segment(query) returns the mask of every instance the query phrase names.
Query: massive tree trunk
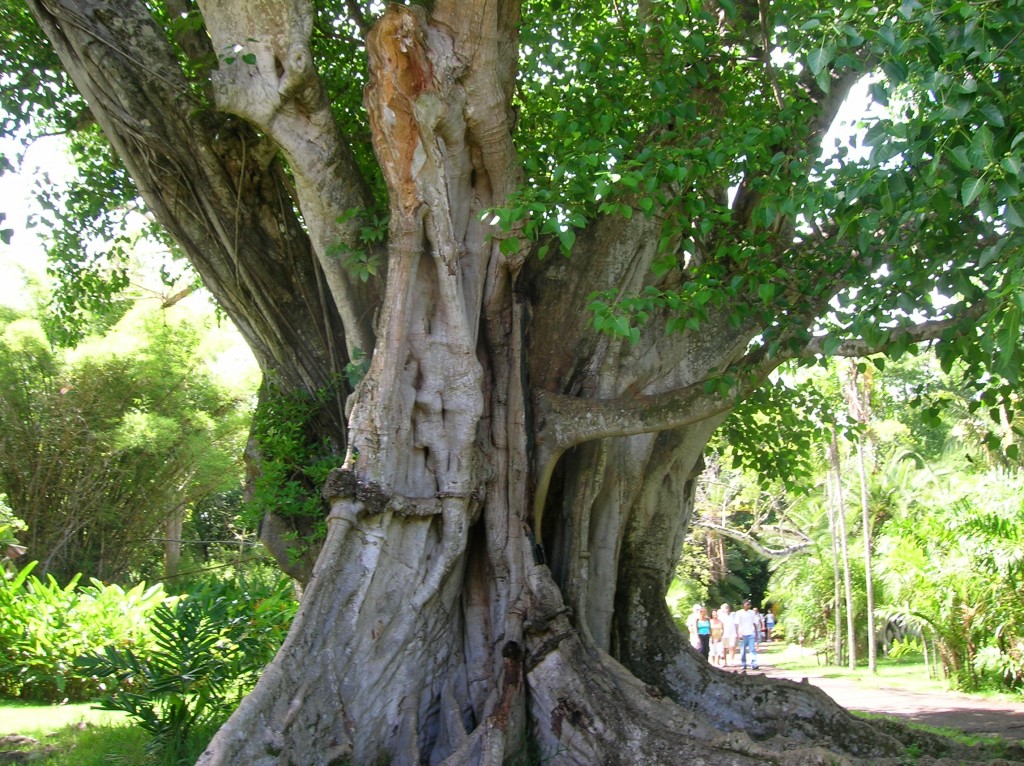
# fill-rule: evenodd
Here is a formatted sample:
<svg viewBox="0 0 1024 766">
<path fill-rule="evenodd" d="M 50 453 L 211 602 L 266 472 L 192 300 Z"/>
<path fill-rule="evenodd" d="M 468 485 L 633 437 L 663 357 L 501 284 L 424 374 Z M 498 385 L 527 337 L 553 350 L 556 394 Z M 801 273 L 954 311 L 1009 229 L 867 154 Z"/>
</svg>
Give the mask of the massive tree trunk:
<svg viewBox="0 0 1024 766">
<path fill-rule="evenodd" d="M 693 488 L 707 441 L 741 392 L 779 363 L 768 360 L 728 391 L 706 389 L 702 381 L 740 359 L 759 328 L 754 319 L 734 322 L 728 305 L 710 306 L 699 330 L 667 335 L 655 320 L 633 343 L 596 334 L 585 306 L 594 290 L 637 293 L 649 277 L 663 223 L 655 217 L 598 217 L 577 236 L 573 258 L 532 259 L 529 240 L 506 248 L 487 211 L 503 203 L 522 178 L 513 138 L 519 5 L 509 0 L 388 7 L 365 38 L 369 69 L 364 108 L 386 186 L 389 220 L 385 285 L 361 284 L 330 254 L 337 243 L 359 248 L 350 211 L 373 204 L 352 150 L 355 127 L 337 123 L 309 47 L 315 9 L 304 1 L 199 0 L 210 52 L 234 51 L 240 60 L 213 73 L 214 105 L 192 91 L 164 34 L 140 0 L 28 0 L 36 16 L 156 215 L 168 227 L 257 353 L 264 370 L 291 390 L 336 392 L 312 427 L 335 446 L 340 462 L 323 489 L 328 530 L 291 632 L 276 659 L 200 759 L 200 764 L 500 764 L 527 752 L 560 764 L 883 763 L 898 756 L 911 735 L 860 723 L 807 685 L 778 684 L 712 669 L 679 637 L 663 599 L 693 508 Z M 371 355 L 370 367 L 354 391 L 338 375 L 358 351 Z M 822 128 L 834 112 L 835 99 L 822 104 Z M 369 28 L 355 10 L 346 30 Z M 939 740 L 917 738 L 922 749 L 942 750 Z"/>
</svg>

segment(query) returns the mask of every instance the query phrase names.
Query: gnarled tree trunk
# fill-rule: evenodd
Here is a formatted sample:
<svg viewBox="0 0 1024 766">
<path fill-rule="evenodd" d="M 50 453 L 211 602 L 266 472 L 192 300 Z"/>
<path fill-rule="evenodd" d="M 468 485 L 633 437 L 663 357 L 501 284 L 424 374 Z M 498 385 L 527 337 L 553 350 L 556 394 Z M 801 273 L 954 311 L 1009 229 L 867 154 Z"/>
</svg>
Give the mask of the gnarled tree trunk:
<svg viewBox="0 0 1024 766">
<path fill-rule="evenodd" d="M 513 138 L 519 3 L 439 0 L 430 7 L 390 5 L 366 36 L 368 125 L 386 185 L 390 215 L 384 291 L 356 281 L 330 254 L 335 243 L 358 247 L 349 210 L 371 206 L 371 191 L 352 156 L 353 126 L 337 123 L 312 57 L 312 3 L 199 0 L 210 52 L 235 51 L 240 61 L 214 72 L 212 106 L 191 91 L 165 36 L 140 0 L 28 0 L 35 14 L 155 213 L 169 228 L 256 351 L 263 368 L 296 391 L 338 386 L 338 397 L 314 425 L 339 451 L 339 465 L 324 486 L 328 530 L 291 632 L 274 662 L 199 760 L 201 764 L 502 764 L 530 751 L 555 764 L 647 764 L 882 763 L 903 751 L 900 740 L 851 717 L 811 687 L 732 675 L 707 665 L 678 635 L 663 600 L 693 509 L 693 485 L 707 441 L 740 392 L 705 391 L 703 380 L 740 359 L 758 328 L 753 321 L 730 322 L 728 306 L 711 307 L 700 331 L 666 335 L 654 320 L 635 344 L 595 334 L 586 307 L 592 291 L 637 292 L 649 277 L 662 225 L 656 217 L 598 217 L 578 234 L 572 259 L 532 259 L 525 239 L 507 255 L 486 211 L 503 203 L 522 178 Z M 367 374 L 351 392 L 335 378 L 357 350 L 372 356 Z M 749 386 L 779 363 L 753 365 Z M 353 10 L 349 29 L 367 29 L 369 22 Z M 825 126 L 837 103 L 821 105 Z"/>
</svg>

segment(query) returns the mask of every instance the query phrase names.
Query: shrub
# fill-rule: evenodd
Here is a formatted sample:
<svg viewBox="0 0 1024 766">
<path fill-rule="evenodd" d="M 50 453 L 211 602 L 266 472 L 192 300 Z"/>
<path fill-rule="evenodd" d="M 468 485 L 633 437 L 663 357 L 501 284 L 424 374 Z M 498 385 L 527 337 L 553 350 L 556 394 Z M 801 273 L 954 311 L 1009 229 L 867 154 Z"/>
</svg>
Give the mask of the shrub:
<svg viewBox="0 0 1024 766">
<path fill-rule="evenodd" d="M 149 639 L 146 621 L 155 608 L 167 597 L 160 584 L 147 588 L 143 582 L 128 590 L 116 585 L 106 585 L 96 580 L 85 586 L 79 586 L 79 574 L 62 588 L 51 575 L 44 582 L 31 574 L 37 562 L 31 562 L 10 579 L 0 579 L 0 647 L 0 695 L 51 702 L 88 700 L 101 691 L 97 679 L 74 668 L 75 659 L 80 655 L 108 645 L 123 648 L 144 646 Z"/>
<path fill-rule="evenodd" d="M 271 659 L 285 636 L 296 606 L 290 582 L 282 579 L 272 588 L 245 588 L 225 583 L 202 584 L 173 603 L 159 605 L 150 620 L 154 644 L 140 651 L 112 646 L 79 658 L 78 668 L 99 678 L 116 679 L 116 688 L 101 699 L 103 708 L 125 711 L 154 736 L 154 744 L 172 753 L 186 747 L 195 731 L 210 730 L 233 710 L 242 696 L 252 688 L 265 664 Z"/>
</svg>

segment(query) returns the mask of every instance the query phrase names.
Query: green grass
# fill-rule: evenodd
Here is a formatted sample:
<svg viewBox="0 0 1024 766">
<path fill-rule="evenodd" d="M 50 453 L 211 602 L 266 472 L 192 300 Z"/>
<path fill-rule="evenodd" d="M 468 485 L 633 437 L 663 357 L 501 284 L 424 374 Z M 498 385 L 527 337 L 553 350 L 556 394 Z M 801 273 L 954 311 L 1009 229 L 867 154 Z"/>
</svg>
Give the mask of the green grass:
<svg viewBox="0 0 1024 766">
<path fill-rule="evenodd" d="M 83 723 L 93 725 L 119 723 L 125 720 L 124 713 L 100 710 L 89 704 L 50 705 L 5 700 L 0 702 L 1 735 L 16 733 L 40 739 L 50 733 L 67 726 Z"/>
<path fill-rule="evenodd" d="M 772 658 L 768 662 L 783 671 L 804 672 L 809 676 L 827 678 L 842 678 L 870 688 L 882 687 L 926 694 L 940 694 L 954 691 L 944 677 L 930 678 L 921 654 L 912 654 L 894 659 L 879 655 L 876 662 L 877 672 L 873 674 L 868 670 L 866 657 L 858 660 L 857 666 L 853 671 L 847 666 L 823 665 L 824 659 L 816 659 L 813 649 L 792 644 L 776 644 L 768 644 L 761 652 Z M 1021 696 L 986 690 L 971 693 L 971 695 L 996 701 L 1021 702 Z"/>
<path fill-rule="evenodd" d="M 908 720 L 894 715 L 873 713 L 861 711 L 850 711 L 854 716 L 869 721 L 882 720 L 895 722 L 913 729 L 939 735 L 967 746 L 975 746 L 997 750 L 1005 748 L 1007 741 L 998 735 L 984 735 L 972 734 L 956 729 L 944 727 L 939 727 Z"/>
<path fill-rule="evenodd" d="M 809 675 L 826 678 L 841 678 L 875 687 L 882 683 L 885 687 L 923 693 L 942 693 L 950 691 L 945 679 L 929 678 L 922 656 L 906 656 L 895 659 L 887 657 L 878 657 L 876 662 L 877 672 L 872 674 L 867 667 L 866 659 L 853 670 L 846 666 L 824 665 L 824 659 L 816 659 L 813 650 L 790 644 L 783 647 L 772 646 L 768 651 L 771 657 L 770 663 L 783 671 L 804 671 Z"/>
<path fill-rule="evenodd" d="M 0 699 L 0 735 L 17 734 L 32 737 L 39 741 L 38 745 L 16 749 L 54 749 L 49 756 L 33 762 L 45 766 L 110 766 L 113 762 L 120 766 L 175 766 L 194 763 L 213 731 L 198 732 L 180 761 L 148 750 L 152 739 L 148 733 L 133 723 L 122 712 L 98 710 L 88 704 L 64 705 L 41 705 Z"/>
</svg>

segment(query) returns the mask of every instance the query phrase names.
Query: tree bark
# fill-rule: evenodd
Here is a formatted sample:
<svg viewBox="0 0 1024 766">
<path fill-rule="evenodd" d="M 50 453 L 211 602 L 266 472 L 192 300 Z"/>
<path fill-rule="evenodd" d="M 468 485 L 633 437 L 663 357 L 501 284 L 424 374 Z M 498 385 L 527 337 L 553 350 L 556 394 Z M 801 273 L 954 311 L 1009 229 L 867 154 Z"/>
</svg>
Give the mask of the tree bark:
<svg viewBox="0 0 1024 766">
<path fill-rule="evenodd" d="M 865 587 L 867 619 L 867 636 L 868 668 L 871 673 L 877 672 L 875 625 L 874 616 L 874 594 L 872 564 L 872 528 L 870 512 L 866 461 L 865 454 L 864 435 L 858 433 L 856 442 L 862 523 L 862 536 L 864 547 Z M 856 421 L 866 428 L 870 420 L 870 379 L 865 377 L 862 386 L 861 375 L 856 366 L 851 366 L 846 386 L 846 393 L 849 411 Z"/>
<path fill-rule="evenodd" d="M 872 542 L 871 521 L 868 494 L 867 473 L 864 454 L 864 446 L 862 437 L 858 436 L 857 446 L 858 469 L 860 481 L 860 495 L 861 501 L 864 553 L 866 604 L 867 618 L 868 668 L 871 673 L 877 672 L 876 646 L 874 612 L 874 594 L 872 564 Z"/>
<path fill-rule="evenodd" d="M 167 520 L 165 525 L 163 546 L 164 550 L 164 578 L 170 578 L 176 576 L 180 566 L 182 551 L 182 539 L 185 514 L 185 509 L 182 505 Z"/>
</svg>

